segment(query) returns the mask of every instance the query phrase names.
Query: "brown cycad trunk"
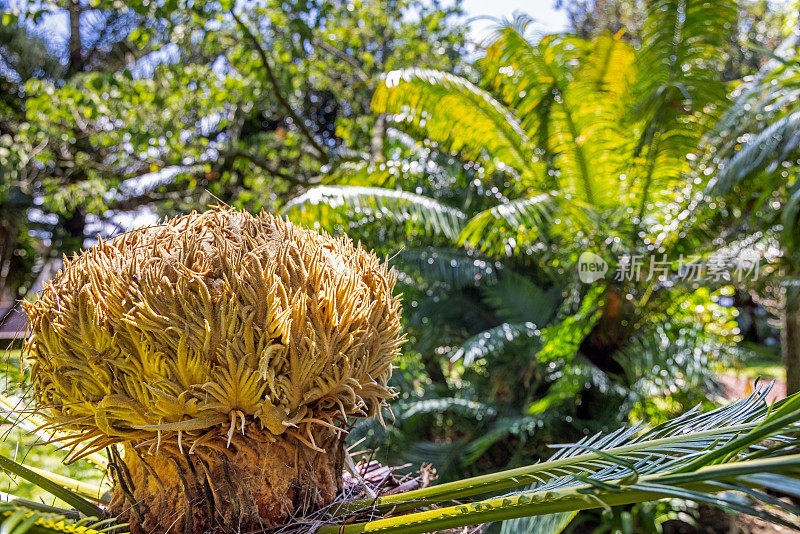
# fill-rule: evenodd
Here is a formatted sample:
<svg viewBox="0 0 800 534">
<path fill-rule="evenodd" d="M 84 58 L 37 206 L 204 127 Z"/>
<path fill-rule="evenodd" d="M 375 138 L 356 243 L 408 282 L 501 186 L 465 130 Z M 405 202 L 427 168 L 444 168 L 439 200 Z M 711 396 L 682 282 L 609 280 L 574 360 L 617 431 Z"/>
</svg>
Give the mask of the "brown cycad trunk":
<svg viewBox="0 0 800 534">
<path fill-rule="evenodd" d="M 629 305 L 620 297 L 618 288 L 610 284 L 605 292 L 605 302 L 600 319 L 581 343 L 579 349 L 582 354 L 597 367 L 604 372 L 614 374 L 622 374 L 624 370 L 614 357 L 615 353 L 621 349 L 624 345 L 628 332 L 623 322 L 629 311 Z"/>
<path fill-rule="evenodd" d="M 265 434 L 249 431 L 246 436 L 238 435 L 231 443 L 230 447 L 202 445 L 191 451 L 161 451 L 150 455 L 125 445 L 124 458 L 114 458 L 111 463 L 111 473 L 115 479 L 110 509 L 122 522 L 129 522 L 131 534 L 185 534 L 200 533 L 259 532 L 282 525 L 290 518 L 330 504 L 341 489 L 344 454 L 343 442 L 331 431 L 324 445 L 326 452 L 315 451 L 293 439 L 282 439 L 271 443 Z"/>
</svg>

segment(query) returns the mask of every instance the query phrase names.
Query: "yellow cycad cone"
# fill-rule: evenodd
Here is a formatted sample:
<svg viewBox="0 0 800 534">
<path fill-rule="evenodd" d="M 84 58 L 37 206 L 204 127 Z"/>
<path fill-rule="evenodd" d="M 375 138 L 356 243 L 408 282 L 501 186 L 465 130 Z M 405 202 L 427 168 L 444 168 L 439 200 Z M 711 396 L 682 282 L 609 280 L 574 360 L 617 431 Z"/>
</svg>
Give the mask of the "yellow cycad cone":
<svg viewBox="0 0 800 534">
<path fill-rule="evenodd" d="M 257 216 L 219 208 L 176 218 L 161 225 L 136 230 L 99 244 L 66 262 L 62 270 L 26 308 L 31 324 L 26 350 L 41 411 L 51 425 L 72 431 L 71 458 L 78 458 L 111 445 L 122 444 L 124 454 L 110 463 L 114 483 L 112 510 L 131 523 L 133 532 L 223 532 L 233 525 L 244 531 L 279 525 L 291 514 L 332 502 L 341 484 L 344 433 L 341 426 L 351 417 L 379 416 L 386 400 L 394 394 L 386 384 L 401 343 L 400 302 L 392 293 L 397 276 L 387 266 L 346 238 L 335 238 L 292 225 L 268 214 Z"/>
</svg>

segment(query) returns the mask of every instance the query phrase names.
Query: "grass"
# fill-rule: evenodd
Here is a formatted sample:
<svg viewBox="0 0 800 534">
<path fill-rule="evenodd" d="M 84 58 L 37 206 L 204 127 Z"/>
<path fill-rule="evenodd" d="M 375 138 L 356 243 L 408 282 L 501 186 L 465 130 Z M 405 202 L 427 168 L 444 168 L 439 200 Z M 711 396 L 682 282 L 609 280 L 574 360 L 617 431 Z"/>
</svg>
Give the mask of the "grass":
<svg viewBox="0 0 800 534">
<path fill-rule="evenodd" d="M 0 426 L 0 454 L 19 462 L 78 480 L 100 485 L 104 478 L 103 473 L 90 462 L 81 460 L 65 466 L 62 461 L 67 454 L 53 445 L 41 443 L 38 437 L 12 424 L 19 415 L 2 414 Z M 5 350 L 0 352 L 0 389 L 5 394 L 25 398 L 27 390 L 21 381 L 27 377 L 28 371 L 20 367 L 20 350 Z M 53 506 L 66 507 L 64 503 L 26 481 L 1 473 L 0 478 L 0 491 L 19 497 L 45 503 Z"/>
</svg>

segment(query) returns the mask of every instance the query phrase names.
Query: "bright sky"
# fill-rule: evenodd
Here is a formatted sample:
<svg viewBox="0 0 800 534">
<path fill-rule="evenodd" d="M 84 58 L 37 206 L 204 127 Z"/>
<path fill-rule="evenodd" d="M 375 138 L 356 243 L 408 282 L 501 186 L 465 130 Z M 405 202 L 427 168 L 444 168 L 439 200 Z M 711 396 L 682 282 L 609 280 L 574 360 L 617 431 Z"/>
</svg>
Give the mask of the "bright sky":
<svg viewBox="0 0 800 534">
<path fill-rule="evenodd" d="M 554 9 L 555 0 L 463 0 L 463 7 L 470 20 L 473 40 L 480 42 L 490 36 L 500 20 L 513 18 L 515 13 L 523 13 L 535 19 L 535 24 L 531 27 L 532 33 L 548 34 L 565 30 L 567 23 L 566 15 L 562 9 L 558 11 Z M 59 40 L 64 39 L 67 32 L 67 22 L 65 14 L 46 16 L 39 28 L 52 38 Z M 21 9 L 25 8 L 28 0 L 11 0 L 10 4 Z M 35 0 L 33 4 L 39 3 Z"/>
<path fill-rule="evenodd" d="M 487 19 L 512 19 L 515 13 L 523 13 L 533 18 L 536 23 L 532 28 L 534 32 L 543 34 L 554 33 L 565 30 L 567 25 L 567 19 L 563 10 L 555 11 L 554 6 L 555 0 L 463 0 L 463 8 L 472 20 L 471 27 L 474 39 L 479 42 L 489 36 L 498 22 Z"/>
</svg>

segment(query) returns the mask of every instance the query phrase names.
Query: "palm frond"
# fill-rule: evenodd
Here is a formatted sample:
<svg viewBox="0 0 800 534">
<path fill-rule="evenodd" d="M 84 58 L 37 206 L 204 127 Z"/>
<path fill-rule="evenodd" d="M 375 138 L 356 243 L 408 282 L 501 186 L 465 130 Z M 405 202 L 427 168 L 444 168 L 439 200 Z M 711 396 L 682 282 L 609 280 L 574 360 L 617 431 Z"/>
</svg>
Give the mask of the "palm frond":
<svg viewBox="0 0 800 534">
<path fill-rule="evenodd" d="M 109 527 L 113 527 L 115 532 L 122 534 L 125 525 L 111 525 L 109 520 L 98 521 L 97 517 L 80 519 L 73 515 L 72 511 L 64 510 L 34 502 L 19 499 L 0 503 L 0 529 L 5 534 L 101 534 L 108 531 Z"/>
<path fill-rule="evenodd" d="M 549 230 L 556 211 L 556 196 L 549 194 L 541 194 L 529 198 L 514 200 L 494 207 L 479 213 L 469 220 L 463 229 L 458 240 L 468 246 L 476 248 L 485 252 L 501 250 L 509 244 L 510 239 L 519 239 L 519 242 L 530 242 L 536 240 L 539 236 L 546 235 Z"/>
<path fill-rule="evenodd" d="M 553 316 L 560 300 L 560 291 L 556 287 L 546 290 L 535 284 L 528 278 L 509 271 L 496 284 L 484 286 L 483 291 L 485 302 L 491 306 L 500 319 L 509 323 L 516 323 L 531 322 L 541 326 L 546 326 Z"/>
<path fill-rule="evenodd" d="M 476 248 L 488 254 L 512 255 L 517 252 L 551 240 L 562 232 L 574 232 L 578 229 L 590 230 L 600 224 L 601 217 L 593 208 L 559 192 L 550 192 L 514 200 L 490 208 L 476 214 L 466 223 L 458 237 L 458 241 L 468 247 Z"/>
<path fill-rule="evenodd" d="M 638 224 L 662 194 L 668 194 L 690 168 L 690 161 L 686 156 L 696 151 L 700 137 L 722 110 L 720 104 L 725 102 L 725 84 L 719 79 L 717 66 L 724 57 L 737 17 L 737 4 L 731 0 L 712 2 L 704 0 L 654 0 L 646 3 L 647 16 L 643 32 L 642 47 L 637 56 L 637 79 L 634 91 L 636 102 L 631 111 L 631 121 L 640 133 L 636 153 L 639 158 L 628 172 L 628 191 L 631 201 L 639 204 L 636 214 Z"/>
<path fill-rule="evenodd" d="M 562 512 L 560 513 L 519 518 L 503 521 L 500 528 L 500 534 L 529 534 L 533 533 L 542 534 L 560 534 L 569 524 L 578 512 Z"/>
<path fill-rule="evenodd" d="M 490 95 L 466 79 L 444 72 L 425 69 L 412 68 L 390 72 L 382 76 L 373 96 L 372 107 L 375 112 L 395 114 L 395 121 L 410 123 L 423 129 L 429 139 L 440 144 L 447 150 L 461 153 L 467 159 L 476 160 L 486 151 L 490 156 L 519 171 L 540 174 L 543 170 L 529 144 L 529 140 L 512 113 Z"/>
<path fill-rule="evenodd" d="M 431 463 L 437 466 L 437 473 L 441 476 L 456 476 L 464 471 L 465 466 L 463 461 L 466 444 L 465 440 L 456 439 L 448 442 L 428 441 L 426 440 L 413 442 L 403 454 L 404 458 L 409 462 L 413 464 L 419 465 L 423 463 Z"/>
<path fill-rule="evenodd" d="M 724 348 L 718 339 L 714 339 L 703 327 L 692 324 L 681 324 L 678 318 L 672 323 L 666 321 L 648 325 L 622 350 L 615 357 L 625 371 L 627 384 L 631 384 L 631 389 L 646 398 L 662 396 L 680 384 L 685 388 L 695 391 L 716 391 L 716 376 L 715 363 L 720 361 Z"/>
<path fill-rule="evenodd" d="M 564 90 L 562 106 L 554 108 L 553 121 L 559 117 L 559 111 L 563 111 L 564 126 L 561 127 L 568 143 L 574 145 L 575 164 L 570 157 L 555 158 L 562 180 L 566 179 L 572 186 L 572 190 L 583 191 L 583 196 L 576 196 L 586 203 L 599 209 L 617 206 L 619 197 L 620 179 L 634 144 L 621 119 L 625 114 L 625 105 L 632 87 L 634 68 L 634 53 L 632 47 L 625 42 L 609 35 L 602 35 L 594 40 L 584 55 L 571 83 Z M 586 159 L 587 169 L 577 168 L 579 156 Z"/>
<path fill-rule="evenodd" d="M 404 249 L 395 257 L 394 261 L 398 268 L 410 274 L 418 274 L 425 284 L 443 284 L 449 288 L 456 289 L 467 286 L 475 286 L 496 282 L 498 272 L 501 267 L 498 263 L 482 256 L 468 251 L 432 247 Z"/>
<path fill-rule="evenodd" d="M 794 155 L 800 145 L 800 110 L 788 114 L 780 118 L 759 133 L 752 135 L 730 159 L 722 164 L 714 179 L 709 184 L 709 193 L 714 196 L 727 194 L 737 185 L 755 173 L 765 172 L 772 173 L 785 160 Z"/>
<path fill-rule="evenodd" d="M 97 485 L 78 480 L 43 469 L 20 463 L 19 465 L 44 478 L 55 484 L 91 501 L 101 503 L 107 504 L 110 499 L 107 494 L 110 489 L 109 485 Z"/>
<path fill-rule="evenodd" d="M 501 352 L 511 343 L 521 338 L 536 339 L 540 333 L 539 329 L 532 321 L 515 324 L 504 323 L 475 335 L 471 337 L 460 346 L 450 357 L 451 362 L 462 360 L 464 365 L 469 366 L 475 361 L 495 355 Z"/>
<path fill-rule="evenodd" d="M 469 442 L 464 451 L 463 461 L 466 466 L 470 465 L 476 461 L 488 450 L 498 442 L 510 436 L 512 436 L 524 439 L 533 434 L 544 426 L 543 420 L 539 417 L 527 415 L 514 415 L 499 418 L 490 425 L 488 429 L 479 436 Z"/>
<path fill-rule="evenodd" d="M 546 462 L 530 466 L 379 498 L 369 502 L 352 502 L 339 508 L 338 513 L 375 505 L 379 511 L 389 507 L 399 511 L 528 484 L 530 488 L 480 501 L 385 518 L 367 522 L 322 527 L 321 533 L 391 532 L 420 533 L 520 517 L 545 515 L 654 500 L 665 497 L 675 497 L 713 504 L 734 512 L 750 514 L 793 528 L 793 524 L 767 510 L 745 503 L 740 499 L 717 493 L 738 491 L 753 499 L 780 505 L 791 513 L 800 514 L 794 506 L 779 501 L 764 491 L 794 493 L 800 488 L 800 455 L 775 455 L 776 448 L 766 449 L 758 445 L 768 438 L 791 448 L 796 443 L 797 423 L 800 419 L 800 396 L 789 397 L 773 409 L 763 401 L 770 388 L 759 388 L 748 398 L 706 413 L 691 412 L 644 432 L 638 427 L 618 430 L 610 434 L 590 437 L 573 444 L 558 446 L 559 452 Z"/>
<path fill-rule="evenodd" d="M 534 44 L 525 37 L 526 29 L 533 19 L 519 15 L 513 22 L 504 24 L 495 33 L 480 64 L 483 76 L 494 90 L 521 120 L 521 125 L 530 138 L 541 138 L 541 128 L 546 125 L 548 116 L 537 112 L 548 110 L 560 92 L 569 84 L 572 75 L 578 64 L 578 59 L 588 44 L 586 40 L 565 36 L 549 36 L 542 43 Z M 549 150 L 549 147 L 539 146 L 540 149 Z"/>
<path fill-rule="evenodd" d="M 694 469 L 709 465 L 720 458 L 716 453 L 734 443 L 733 454 L 746 454 L 764 439 L 795 431 L 790 425 L 800 419 L 800 397 L 796 396 L 782 402 L 778 410 L 771 410 L 765 401 L 770 387 L 759 387 L 747 398 L 705 413 L 696 408 L 677 418 L 649 429 L 639 425 L 585 438 L 573 444 L 553 445 L 558 451 L 548 461 L 503 472 L 481 476 L 378 499 L 374 504 L 380 509 L 396 506 L 399 510 L 419 507 L 424 504 L 461 499 L 472 496 L 527 485 L 531 486 L 524 493 L 544 494 L 564 488 L 582 486 L 587 478 L 602 482 L 674 472 L 689 465 Z M 373 504 L 353 502 L 347 505 L 348 511 Z M 566 510 L 546 510 L 545 513 Z M 780 426 L 776 427 L 776 423 L 781 417 Z"/>
<path fill-rule="evenodd" d="M 776 59 L 767 62 L 757 74 L 739 88 L 737 99 L 706 138 L 707 155 L 702 162 L 706 174 L 712 174 L 702 199 L 697 202 L 695 209 L 711 210 L 709 204 L 734 193 L 737 198 L 746 197 L 757 199 L 747 206 L 755 215 L 769 196 L 776 193 L 784 200 L 780 220 L 773 223 L 783 225 L 782 237 L 786 250 L 792 250 L 797 242 L 799 196 L 797 192 L 797 180 L 791 184 L 789 169 L 796 164 L 796 153 L 800 144 L 800 109 L 797 104 L 800 93 L 798 78 L 800 66 L 796 47 L 800 37 L 791 34 L 775 51 Z M 770 221 L 770 214 L 766 214 L 766 220 Z"/>
<path fill-rule="evenodd" d="M 725 86 L 719 78 L 716 66 L 722 61 L 737 19 L 737 3 L 731 0 L 711 2 L 704 0 L 652 0 L 646 3 L 646 20 L 643 30 L 642 47 L 637 57 L 639 68 L 637 90 L 640 99 L 636 109 L 651 118 L 670 105 L 675 105 L 674 113 L 682 113 L 684 106 L 693 111 L 702 111 L 707 104 L 724 101 Z"/>
<path fill-rule="evenodd" d="M 524 37 L 524 20 L 499 29 L 483 63 L 487 78 L 520 118 L 525 117 L 521 125 L 538 144 L 537 148 L 550 156 L 554 167 L 553 180 L 543 180 L 536 184 L 539 188 L 555 186 L 590 206 L 598 208 L 612 205 L 618 193 L 618 182 L 628 137 L 622 132 L 620 118 L 625 95 L 630 84 L 633 60 L 632 48 L 622 41 L 604 35 L 592 42 L 564 36 L 547 36 L 534 45 Z"/>
<path fill-rule="evenodd" d="M 392 157 L 375 159 L 369 154 L 362 154 L 348 160 L 338 160 L 333 162 L 322 178 L 319 185 L 358 186 L 366 187 L 399 188 L 408 183 L 428 183 L 442 181 L 449 182 L 458 171 L 463 169 L 453 168 L 451 156 L 431 147 L 429 141 L 415 141 L 409 134 L 388 127 L 386 137 L 392 144 L 388 150 Z"/>
<path fill-rule="evenodd" d="M 421 415 L 434 414 L 453 413 L 469 417 L 492 417 L 496 415 L 496 410 L 492 407 L 486 404 L 471 400 L 456 398 L 441 398 L 425 399 L 409 402 L 402 403 L 396 411 L 396 422 L 403 422 L 413 417 Z"/>
<path fill-rule="evenodd" d="M 56 482 L 5 456 L 0 453 L 0 469 L 10 474 L 18 476 L 32 483 L 55 496 L 87 516 L 99 517 L 103 517 L 104 511 L 93 503 L 87 500 L 77 492 L 62 486 Z"/>
<path fill-rule="evenodd" d="M 342 216 L 353 219 L 369 216 L 387 219 L 404 225 L 409 235 L 417 232 L 443 235 L 452 240 L 456 239 L 466 219 L 466 215 L 459 210 L 442 204 L 433 199 L 405 191 L 372 187 L 346 186 L 319 186 L 309 190 L 286 203 L 281 212 L 294 222 L 311 226 L 316 222 L 322 220 L 330 220 L 325 215 L 338 210 Z"/>
<path fill-rule="evenodd" d="M 770 117 L 769 108 L 776 112 L 782 108 L 781 103 L 796 101 L 799 89 L 791 84 L 786 83 L 792 74 L 792 61 L 797 54 L 797 47 L 800 37 L 792 32 L 774 51 L 776 58 L 765 63 L 751 79 L 741 84 L 734 93 L 734 101 L 723 114 L 707 135 L 713 142 L 728 138 L 734 140 L 741 135 L 754 130 L 754 126 L 759 122 L 758 116 L 766 112 Z M 728 153 L 724 145 L 722 151 L 715 151 L 719 157 Z M 732 146 L 735 142 L 727 145 Z"/>
<path fill-rule="evenodd" d="M 416 417 L 447 415 L 454 415 L 474 421 L 479 419 L 490 418 L 497 416 L 497 410 L 490 405 L 473 400 L 453 397 L 435 397 L 418 399 L 397 401 L 391 411 L 386 410 L 383 419 L 392 421 L 394 426 L 401 425 Z M 359 420 L 350 432 L 348 438 L 352 441 L 356 441 L 372 432 L 382 435 L 385 428 L 377 418 Z M 430 459 L 423 459 L 423 462 L 430 462 Z"/>
<path fill-rule="evenodd" d="M 770 499 L 770 495 L 750 489 L 753 484 L 763 488 L 765 483 L 772 483 L 766 489 L 780 491 L 797 483 L 800 466 L 800 455 L 776 459 L 736 462 L 712 466 L 700 472 L 688 474 L 653 474 L 634 478 L 640 482 L 623 481 L 607 482 L 581 476 L 585 483 L 551 490 L 523 492 L 477 502 L 382 519 L 364 523 L 321 527 L 320 534 L 372 532 L 402 532 L 406 534 L 422 533 L 519 517 L 542 515 L 644 502 L 667 497 L 676 497 L 703 502 L 722 507 L 732 512 L 749 514 L 795 529 L 795 524 L 767 511 L 742 503 L 741 499 L 713 494 L 734 490 L 746 493 L 752 497 Z M 762 474 L 772 475 L 779 473 L 792 473 L 793 476 L 757 480 L 751 476 Z M 783 504 L 786 509 L 795 514 L 799 511 L 794 506 Z"/>
</svg>

